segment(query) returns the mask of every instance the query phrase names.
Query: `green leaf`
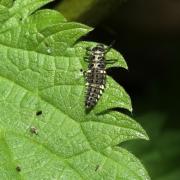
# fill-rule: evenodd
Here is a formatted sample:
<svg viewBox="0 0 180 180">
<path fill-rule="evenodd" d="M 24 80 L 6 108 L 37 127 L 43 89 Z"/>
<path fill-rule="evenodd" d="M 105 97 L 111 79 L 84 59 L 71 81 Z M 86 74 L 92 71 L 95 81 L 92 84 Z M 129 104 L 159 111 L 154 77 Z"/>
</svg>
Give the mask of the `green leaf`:
<svg viewBox="0 0 180 180">
<path fill-rule="evenodd" d="M 0 0 L 0 6 L 2 6 L 7 7 L 7 8 L 12 6 L 13 2 L 13 0 Z"/>
<path fill-rule="evenodd" d="M 85 47 L 94 45 L 97 43 L 87 42 L 80 42 L 79 39 L 93 29 L 92 28 L 75 22 L 67 22 L 65 18 L 56 11 L 48 10 L 42 10 L 33 12 L 50 0 L 15 0 L 12 6 L 4 6 L 7 12 L 8 16 L 0 16 L 1 25 L 0 28 L 0 173 L 2 179 L 71 179 L 145 179 L 149 179 L 148 175 L 142 164 L 130 153 L 120 148 L 115 148 L 119 143 L 133 139 L 148 139 L 147 134 L 139 124 L 128 116 L 121 113 L 110 110 L 117 107 L 132 110 L 130 98 L 122 87 L 117 84 L 112 78 L 107 77 L 107 87 L 101 99 L 95 108 L 90 113 L 86 113 L 84 105 L 85 80 L 80 69 L 86 69 L 87 65 L 84 61 Z M 117 63 L 112 65 L 128 68 L 122 56 L 116 50 L 111 50 L 107 55 L 107 59 L 118 59 Z"/>
</svg>

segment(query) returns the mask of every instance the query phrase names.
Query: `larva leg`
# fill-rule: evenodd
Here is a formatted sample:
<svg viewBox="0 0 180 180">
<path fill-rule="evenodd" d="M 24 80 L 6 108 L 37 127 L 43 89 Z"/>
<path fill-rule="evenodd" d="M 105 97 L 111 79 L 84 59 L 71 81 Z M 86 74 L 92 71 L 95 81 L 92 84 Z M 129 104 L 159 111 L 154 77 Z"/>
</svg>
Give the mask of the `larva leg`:
<svg viewBox="0 0 180 180">
<path fill-rule="evenodd" d="M 83 73 L 83 75 L 86 79 L 87 75 L 87 71 L 84 70 Z"/>
<path fill-rule="evenodd" d="M 106 64 L 113 64 L 117 62 L 119 60 L 115 59 L 110 59 L 112 60 L 106 60 Z"/>
<path fill-rule="evenodd" d="M 92 48 L 90 47 L 86 47 L 86 50 L 90 52 L 92 51 Z"/>
<path fill-rule="evenodd" d="M 89 58 L 88 57 L 84 57 L 84 60 L 85 62 L 89 62 Z"/>
</svg>

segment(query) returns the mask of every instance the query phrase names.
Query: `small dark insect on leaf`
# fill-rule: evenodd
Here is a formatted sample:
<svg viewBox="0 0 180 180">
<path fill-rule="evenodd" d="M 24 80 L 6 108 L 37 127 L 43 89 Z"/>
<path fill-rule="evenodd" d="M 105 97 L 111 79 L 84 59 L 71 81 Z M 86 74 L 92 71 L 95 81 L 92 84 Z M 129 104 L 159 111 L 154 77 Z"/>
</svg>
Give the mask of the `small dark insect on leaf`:
<svg viewBox="0 0 180 180">
<path fill-rule="evenodd" d="M 18 172 L 22 171 L 21 170 L 21 169 L 18 165 L 16 168 L 17 173 Z"/>
<path fill-rule="evenodd" d="M 36 114 L 37 116 L 42 115 L 42 111 L 40 110 L 36 112 Z"/>
<path fill-rule="evenodd" d="M 31 133 L 37 135 L 38 135 L 38 131 L 37 128 L 33 127 L 31 127 L 30 130 Z"/>
</svg>

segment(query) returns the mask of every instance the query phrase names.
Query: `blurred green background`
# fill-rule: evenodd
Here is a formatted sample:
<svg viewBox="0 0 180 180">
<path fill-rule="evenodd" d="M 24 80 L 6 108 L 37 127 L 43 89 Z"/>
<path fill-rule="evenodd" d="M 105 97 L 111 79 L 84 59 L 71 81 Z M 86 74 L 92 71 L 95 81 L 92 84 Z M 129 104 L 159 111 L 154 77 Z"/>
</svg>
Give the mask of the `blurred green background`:
<svg viewBox="0 0 180 180">
<path fill-rule="evenodd" d="M 180 94 L 179 72 L 180 64 L 180 1 L 176 0 L 87 0 L 57 0 L 46 7 L 58 10 L 70 21 L 77 21 L 86 24 L 95 28 L 84 40 L 96 41 L 104 43 L 108 45 L 114 40 L 116 41 L 114 48 L 121 52 L 125 58 L 129 67 L 129 72 L 119 68 L 108 69 L 108 73 L 125 88 L 132 98 L 134 112 L 132 116 L 139 121 L 149 134 L 151 140 L 148 142 L 136 141 L 124 143 L 123 146 L 133 152 L 136 156 L 140 158 L 143 163 L 146 167 L 150 175 L 153 180 L 176 180 L 180 179 L 180 118 L 178 117 Z"/>
</svg>

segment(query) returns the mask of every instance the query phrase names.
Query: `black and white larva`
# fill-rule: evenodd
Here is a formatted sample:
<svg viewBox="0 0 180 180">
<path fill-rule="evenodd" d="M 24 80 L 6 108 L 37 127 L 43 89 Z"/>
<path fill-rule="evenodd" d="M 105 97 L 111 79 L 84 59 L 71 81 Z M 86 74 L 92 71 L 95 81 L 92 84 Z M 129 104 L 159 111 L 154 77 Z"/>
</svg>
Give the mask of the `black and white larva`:
<svg viewBox="0 0 180 180">
<path fill-rule="evenodd" d="M 88 66 L 88 70 L 85 72 L 87 84 L 86 82 L 87 88 L 86 97 L 85 101 L 85 105 L 86 109 L 90 109 L 94 107 L 101 96 L 105 87 L 106 81 L 106 64 L 107 64 L 105 56 L 106 54 L 110 49 L 112 45 L 106 48 L 105 47 L 103 44 L 97 44 L 95 47 L 91 48 L 87 48 L 87 56 L 88 54 L 87 60 L 89 64 Z"/>
</svg>

